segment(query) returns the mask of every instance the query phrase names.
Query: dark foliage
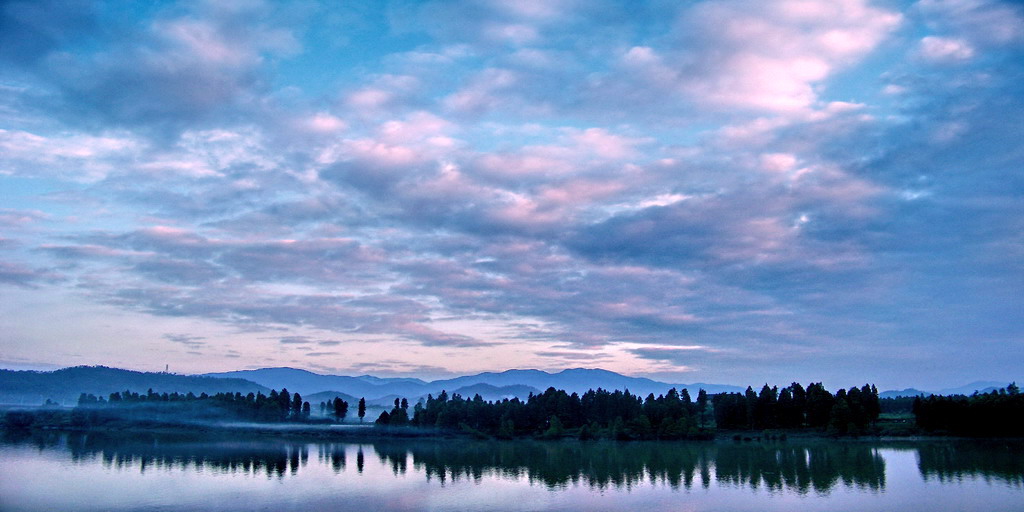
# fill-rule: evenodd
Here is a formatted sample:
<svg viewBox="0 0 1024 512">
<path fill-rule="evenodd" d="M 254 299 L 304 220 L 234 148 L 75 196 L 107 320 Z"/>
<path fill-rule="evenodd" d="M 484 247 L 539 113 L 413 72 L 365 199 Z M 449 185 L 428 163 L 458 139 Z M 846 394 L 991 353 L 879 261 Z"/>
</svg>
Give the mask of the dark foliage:
<svg viewBox="0 0 1024 512">
<path fill-rule="evenodd" d="M 285 388 L 280 391 L 272 390 L 268 396 L 261 393 L 218 393 L 213 395 L 186 393 L 157 393 L 150 389 L 145 394 L 128 391 L 111 393 L 107 399 L 84 393 L 80 395 L 75 412 L 80 419 L 111 417 L 127 419 L 163 421 L 176 419 L 205 420 L 224 420 L 266 422 L 309 422 L 311 409 L 309 402 L 303 401 L 299 393 L 291 394 Z M 337 419 L 343 418 L 349 404 L 343 401 L 337 400 L 333 403 Z"/>
<path fill-rule="evenodd" d="M 971 396 L 934 396 L 914 399 L 913 409 L 918 427 L 928 432 L 981 437 L 994 437 L 998 436 L 1017 437 L 1024 436 L 1024 397 L 1014 382 L 1006 388 L 982 394 L 976 393 Z"/>
<path fill-rule="evenodd" d="M 912 412 L 914 401 L 918 398 L 913 396 L 909 397 L 899 396 L 901 397 L 896 397 L 880 398 L 879 402 L 881 411 L 883 413 L 895 414 L 906 413 L 908 414 Z"/>
<path fill-rule="evenodd" d="M 827 391 L 821 383 L 812 383 L 805 389 L 798 383 L 794 383 L 780 391 L 774 387 L 763 386 L 758 394 L 749 386 L 745 393 L 721 393 L 712 397 L 716 426 L 721 429 L 751 430 L 809 428 L 829 431 L 837 434 L 864 432 L 869 424 L 877 420 L 881 411 L 876 386 L 866 384 L 860 388 L 853 387 L 848 390 L 840 390 L 834 395 Z"/>
<path fill-rule="evenodd" d="M 468 398 L 443 392 L 437 397 L 430 396 L 413 408 L 412 419 L 408 420 L 407 403 L 396 401 L 395 408 L 378 418 L 377 424 L 396 425 L 408 423 L 412 425 L 462 431 L 472 435 L 507 439 L 520 437 L 553 438 L 575 437 L 583 440 L 601 438 L 628 440 L 704 438 L 711 436 L 712 428 L 753 430 L 813 428 L 839 434 L 864 432 L 880 413 L 877 390 L 871 385 L 839 391 L 834 397 L 819 383 L 809 385 L 806 391 L 800 384 L 795 383 L 780 392 L 776 387 L 763 386 L 759 393 L 748 387 L 745 393 L 722 393 L 711 396 L 701 390 L 695 403 L 686 390 L 671 389 L 664 395 L 649 394 L 645 399 L 625 391 L 591 390 L 581 395 L 551 388 L 524 401 L 515 398 L 492 402 L 486 401 L 478 395 Z"/>
<path fill-rule="evenodd" d="M 437 397 L 430 396 L 413 408 L 412 425 L 465 431 L 469 433 L 508 439 L 518 437 L 558 438 L 575 437 L 585 440 L 600 437 L 618 439 L 677 439 L 705 436 L 699 429 L 698 408 L 686 391 L 680 393 L 673 389 L 661 396 L 649 395 L 645 400 L 626 391 L 591 390 L 581 395 L 550 388 L 543 393 L 531 396 L 525 402 L 515 398 L 492 402 L 485 401 L 478 394 L 469 400 L 457 394 L 450 397 L 444 391 Z M 390 414 L 392 425 L 396 414 L 402 415 L 406 408 L 396 407 Z"/>
<path fill-rule="evenodd" d="M 374 450 L 398 473 L 406 472 L 410 452 L 413 465 L 440 481 L 465 479 L 471 481 L 488 471 L 505 475 L 520 475 L 527 471 L 530 479 L 554 489 L 581 483 L 593 489 L 628 488 L 649 480 L 663 482 L 674 489 L 708 487 L 716 480 L 739 487 L 762 486 L 773 491 L 789 489 L 805 494 L 812 491 L 824 493 L 842 484 L 877 490 L 885 489 L 885 460 L 869 446 L 838 444 L 793 445 L 785 444 L 756 445 L 746 444 L 658 443 L 639 442 L 621 443 L 493 443 L 468 441 L 460 444 L 442 443 L 423 443 L 412 446 L 376 445 Z"/>
</svg>

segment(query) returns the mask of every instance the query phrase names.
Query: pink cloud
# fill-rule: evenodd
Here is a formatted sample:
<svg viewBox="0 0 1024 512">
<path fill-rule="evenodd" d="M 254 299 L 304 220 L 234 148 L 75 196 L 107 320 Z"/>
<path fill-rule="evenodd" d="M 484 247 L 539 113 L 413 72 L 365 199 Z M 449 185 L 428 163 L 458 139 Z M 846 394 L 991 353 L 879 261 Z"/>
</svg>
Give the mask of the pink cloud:
<svg viewBox="0 0 1024 512">
<path fill-rule="evenodd" d="M 579 132 L 570 133 L 569 138 L 578 144 L 580 148 L 593 152 L 598 158 L 613 159 L 622 159 L 636 155 L 635 147 L 649 140 L 625 137 L 613 134 L 604 129 L 598 128 L 589 128 Z"/>
<path fill-rule="evenodd" d="M 367 87 L 356 91 L 350 94 L 345 100 L 347 104 L 356 109 L 361 111 L 381 108 L 392 100 L 394 96 L 391 92 L 372 87 Z"/>
<path fill-rule="evenodd" d="M 477 161 L 481 170 L 489 174 L 504 177 L 513 177 L 525 175 L 552 176 L 570 173 L 574 168 L 571 163 L 563 158 L 559 158 L 555 155 L 545 154 L 549 152 L 537 147 L 532 148 L 528 147 L 517 153 L 491 153 L 480 156 Z"/>
<path fill-rule="evenodd" d="M 349 140 L 346 145 L 347 154 L 355 159 L 362 160 L 389 167 L 400 167 L 425 161 L 424 155 L 412 148 L 406 146 L 386 144 L 372 139 Z"/>
<path fill-rule="evenodd" d="M 794 155 L 786 153 L 770 153 L 761 156 L 761 166 L 766 170 L 774 172 L 784 172 L 793 169 L 797 163 L 797 159 Z"/>
<path fill-rule="evenodd" d="M 378 137 L 384 142 L 396 144 L 407 143 L 446 134 L 454 129 L 456 126 L 442 118 L 428 112 L 419 111 L 410 114 L 401 120 L 390 120 L 380 125 L 377 130 Z"/>
<path fill-rule="evenodd" d="M 400 170 L 405 167 L 442 159 L 445 154 L 459 145 L 459 141 L 446 134 L 455 127 L 445 120 L 432 114 L 424 112 L 415 112 L 402 119 L 391 120 L 378 125 L 375 136 L 355 139 L 346 139 L 323 149 L 317 157 L 317 162 L 322 165 L 328 165 L 341 161 L 360 161 L 384 167 Z"/>
<path fill-rule="evenodd" d="M 818 96 L 814 87 L 836 71 L 853 63 L 875 48 L 902 21 L 899 14 L 868 6 L 863 0 L 842 0 L 763 2 L 736 0 L 702 4 L 695 9 L 685 25 L 697 33 L 698 42 L 707 47 L 697 70 L 681 75 L 681 89 L 699 102 L 708 102 L 722 106 L 786 113 L 801 112 L 815 107 Z"/>
<path fill-rule="evenodd" d="M 305 123 L 309 130 L 319 133 L 332 133 L 345 130 L 347 127 L 347 123 L 341 119 L 328 113 L 320 112 L 308 118 Z"/>
<path fill-rule="evenodd" d="M 523 228 L 541 228 L 554 225 L 562 219 L 561 212 L 556 209 L 548 209 L 534 199 L 524 194 L 506 192 L 503 196 L 501 204 L 489 209 L 488 217 L 500 223 Z"/>
<path fill-rule="evenodd" d="M 921 39 L 919 50 L 922 57 L 927 60 L 934 62 L 957 62 L 969 60 L 975 55 L 975 50 L 970 44 L 963 40 L 959 39 L 947 38 L 932 36 L 928 36 Z"/>
<path fill-rule="evenodd" d="M 651 143 L 652 139 L 627 137 L 615 134 L 601 128 L 563 129 L 563 133 L 554 144 L 528 145 L 513 151 L 500 153 L 496 152 L 480 155 L 475 162 L 480 170 L 489 175 L 505 178 L 520 178 L 524 177 L 549 178 L 562 176 L 586 174 L 595 168 L 616 161 L 626 160 L 640 155 L 636 147 Z"/>
<path fill-rule="evenodd" d="M 342 99 L 342 103 L 350 109 L 355 115 L 365 117 L 373 117 L 387 110 L 404 105 L 421 93 L 422 88 L 422 78 L 408 74 L 382 74 L 375 76 L 365 85 L 346 94 Z"/>
<path fill-rule="evenodd" d="M 598 200 L 605 199 L 618 193 L 626 188 L 624 184 L 617 181 L 574 180 L 569 182 L 543 187 L 538 191 L 537 196 L 542 202 L 553 205 L 576 206 L 586 205 Z"/>
<path fill-rule="evenodd" d="M 27 176 L 53 176 L 78 181 L 97 181 L 116 171 L 143 150 L 144 144 L 134 136 L 114 134 L 96 136 L 80 134 L 64 134 L 45 136 L 25 131 L 0 129 L 0 153 L 4 154 L 0 165 L 0 173 Z"/>
<path fill-rule="evenodd" d="M 668 325 L 682 325 L 693 324 L 701 320 L 695 315 L 681 311 L 680 307 L 667 307 L 662 304 L 655 305 L 647 298 L 634 296 L 628 297 L 626 301 L 613 303 L 597 303 L 593 305 L 594 313 L 601 318 L 634 319 L 638 320 L 642 319 Z"/>
</svg>

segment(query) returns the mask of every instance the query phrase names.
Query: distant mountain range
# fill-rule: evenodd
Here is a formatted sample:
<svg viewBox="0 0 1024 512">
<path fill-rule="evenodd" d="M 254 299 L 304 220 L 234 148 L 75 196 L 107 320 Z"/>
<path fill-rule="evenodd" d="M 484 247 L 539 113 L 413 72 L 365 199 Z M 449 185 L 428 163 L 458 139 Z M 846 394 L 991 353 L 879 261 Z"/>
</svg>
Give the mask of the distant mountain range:
<svg viewBox="0 0 1024 512">
<path fill-rule="evenodd" d="M 517 397 L 524 400 L 531 394 L 540 394 L 540 390 L 529 386 L 515 385 L 498 387 L 487 384 L 476 384 L 471 386 L 467 386 L 453 390 L 451 394 L 458 394 L 465 397 L 472 397 L 478 394 L 486 401 L 498 401 Z M 337 397 L 347 402 L 352 406 L 358 402 L 359 398 L 365 398 L 337 391 L 323 391 L 317 393 L 302 395 L 304 399 L 314 404 L 330 401 Z M 425 398 L 426 395 L 414 396 L 404 396 L 396 394 L 389 394 L 367 400 L 367 405 L 390 409 L 393 405 L 394 400 L 405 398 L 414 403 L 421 398 Z"/>
<path fill-rule="evenodd" d="M 705 389 L 709 394 L 744 390 L 737 386 L 698 383 L 694 384 L 671 384 L 644 378 L 630 377 L 606 370 L 576 368 L 553 373 L 529 369 L 525 370 L 515 369 L 497 373 L 489 372 L 428 382 L 417 379 L 391 379 L 365 376 L 355 377 L 316 374 L 305 370 L 290 368 L 265 368 L 261 369 L 204 374 L 204 376 L 222 378 L 241 378 L 275 389 L 283 388 L 305 395 L 326 390 L 362 397 L 374 402 L 401 397 L 414 401 L 429 394 L 438 395 L 441 391 L 471 397 L 478 393 L 485 399 L 492 400 L 515 397 L 524 399 L 531 393 L 538 393 L 550 387 L 582 394 L 590 389 L 626 390 L 642 396 L 663 394 L 673 387 L 679 390 L 686 388 L 694 399 L 699 389 Z"/>
<path fill-rule="evenodd" d="M 303 395 L 318 393 L 324 391 L 333 391 L 357 397 L 365 397 L 369 400 L 392 394 L 407 397 L 418 396 L 425 393 L 420 392 L 427 383 L 418 379 L 391 379 L 368 376 L 354 377 L 349 376 L 323 375 L 299 369 L 279 367 L 204 374 L 203 377 L 222 378 L 236 378 L 248 380 L 273 389 L 287 388 L 291 392 L 298 392 Z"/>
<path fill-rule="evenodd" d="M 0 370 L 0 403 L 11 404 L 37 405 L 49 400 L 66 405 L 74 405 L 82 392 L 105 397 L 112 393 L 128 390 L 143 393 L 152 388 L 155 392 L 204 393 L 213 394 L 221 392 L 258 392 L 269 393 L 270 389 L 250 381 L 234 378 L 226 379 L 165 373 L 142 372 L 98 366 L 79 366 L 48 372 Z"/>
<path fill-rule="evenodd" d="M 48 399 L 72 406 L 82 392 L 103 396 L 128 389 L 142 393 L 151 388 L 157 392 L 201 393 L 236 392 L 264 392 L 284 388 L 301 394 L 314 405 L 338 396 L 349 402 L 352 412 L 359 398 L 364 397 L 370 409 L 387 409 L 395 398 L 405 398 L 414 403 L 429 394 L 436 396 L 443 390 L 450 395 L 458 394 L 470 398 L 477 394 L 489 401 L 516 397 L 523 399 L 551 387 L 581 394 L 590 389 L 627 390 L 636 395 L 663 394 L 671 388 L 686 389 L 694 399 L 701 388 L 710 393 L 741 392 L 745 389 L 737 386 L 699 383 L 689 384 L 674 384 L 627 376 L 601 369 L 569 369 L 554 373 L 528 369 L 493 372 L 432 381 L 410 378 L 384 378 L 367 375 L 357 377 L 319 374 L 295 368 L 269 368 L 197 375 L 140 372 L 99 366 L 82 366 L 48 372 L 0 370 L 0 404 L 38 405 Z M 1007 386 L 1008 382 L 978 381 L 960 387 L 931 391 L 923 391 L 913 388 L 880 392 L 881 397 L 929 395 L 971 394 L 975 391 L 986 392 Z"/>
<path fill-rule="evenodd" d="M 886 398 L 920 396 L 943 395 L 943 396 L 954 395 L 971 395 L 976 391 L 980 393 L 985 393 L 1004 388 L 1009 384 L 1009 382 L 987 381 L 976 381 L 960 387 L 942 389 L 935 391 L 924 391 L 913 388 L 909 388 L 901 390 L 890 390 L 878 393 L 881 398 Z"/>
<path fill-rule="evenodd" d="M 630 377 L 601 369 L 571 369 L 553 373 L 536 370 L 510 370 L 502 372 L 490 372 L 429 382 L 412 378 L 383 378 L 366 375 L 357 377 L 319 374 L 295 368 L 269 368 L 205 374 L 196 376 L 132 371 L 98 366 L 64 368 L 53 372 L 0 370 L 0 403 L 34 405 L 49 399 L 67 405 L 73 405 L 82 392 L 103 396 L 128 389 L 142 393 L 151 388 L 157 392 L 203 393 L 232 392 L 264 392 L 286 388 L 292 392 L 298 392 L 315 404 L 339 396 L 353 405 L 363 396 L 371 407 L 385 408 L 396 398 L 406 398 L 413 403 L 428 395 L 447 391 L 449 395 L 459 394 L 468 398 L 477 394 L 490 401 L 516 397 L 522 399 L 551 387 L 581 394 L 590 389 L 625 390 L 643 396 L 650 393 L 663 394 L 671 388 L 688 389 L 693 398 L 701 388 L 710 393 L 742 391 L 738 386 L 706 384 L 670 384 L 643 378 Z"/>
</svg>

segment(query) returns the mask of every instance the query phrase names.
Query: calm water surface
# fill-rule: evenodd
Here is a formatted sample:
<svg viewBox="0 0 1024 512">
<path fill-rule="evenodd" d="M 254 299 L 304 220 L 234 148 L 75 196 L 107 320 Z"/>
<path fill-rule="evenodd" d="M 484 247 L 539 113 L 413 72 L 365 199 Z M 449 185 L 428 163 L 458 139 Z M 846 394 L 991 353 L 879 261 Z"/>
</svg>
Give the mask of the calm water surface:
<svg viewBox="0 0 1024 512">
<path fill-rule="evenodd" d="M 1024 450 L 1019 443 L 922 442 L 888 443 L 835 442 L 733 443 L 630 443 L 418 441 L 363 444 L 290 442 L 273 440 L 249 441 L 150 436 L 114 437 L 97 435 L 55 434 L 5 438 L 0 444 L 0 509 L 16 511 L 133 510 L 416 511 L 440 510 L 587 511 L 615 510 L 652 511 L 1024 511 Z"/>
</svg>

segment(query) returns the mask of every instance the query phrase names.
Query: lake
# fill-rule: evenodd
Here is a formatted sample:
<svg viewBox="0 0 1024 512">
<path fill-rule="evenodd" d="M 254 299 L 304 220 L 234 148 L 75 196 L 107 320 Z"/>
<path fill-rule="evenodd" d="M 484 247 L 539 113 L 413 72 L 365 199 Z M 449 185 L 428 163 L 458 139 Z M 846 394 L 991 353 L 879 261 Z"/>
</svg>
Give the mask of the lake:
<svg viewBox="0 0 1024 512">
<path fill-rule="evenodd" d="M 448 440 L 335 443 L 145 435 L 124 436 L 49 433 L 16 436 L 8 433 L 0 444 L 0 509 L 7 511 L 223 510 L 319 511 L 324 510 L 368 511 L 497 510 L 526 511 L 898 511 L 1024 511 L 1024 448 L 1017 442 L 920 441 L 890 443 L 822 440 L 775 442 L 499 442 Z"/>
</svg>

